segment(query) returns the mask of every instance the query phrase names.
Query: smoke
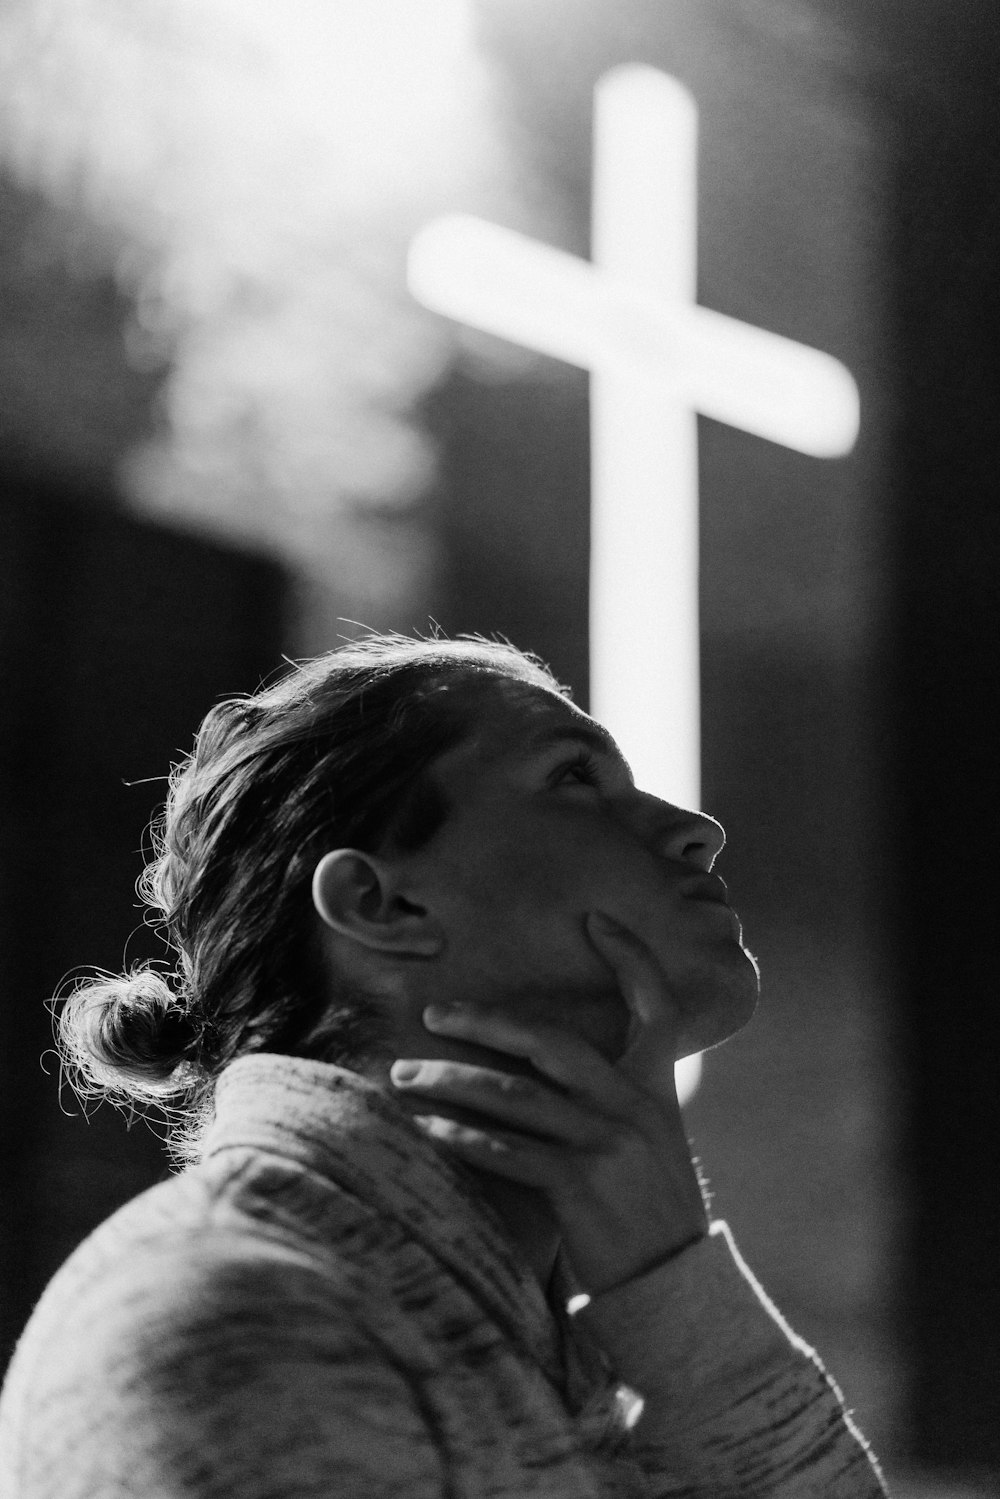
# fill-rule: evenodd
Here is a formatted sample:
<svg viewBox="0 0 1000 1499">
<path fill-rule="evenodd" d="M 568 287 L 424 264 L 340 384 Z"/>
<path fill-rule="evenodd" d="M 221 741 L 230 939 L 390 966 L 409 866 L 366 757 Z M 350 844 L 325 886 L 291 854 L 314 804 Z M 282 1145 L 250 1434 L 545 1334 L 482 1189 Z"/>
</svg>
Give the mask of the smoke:
<svg viewBox="0 0 1000 1499">
<path fill-rule="evenodd" d="M 159 431 L 122 462 L 123 489 L 140 508 L 283 556 L 299 569 L 347 574 L 369 564 L 351 537 L 351 516 L 405 509 L 427 490 L 434 457 L 410 416 L 415 400 L 439 378 L 455 350 L 456 331 L 415 304 L 403 284 L 406 246 L 413 233 L 435 213 L 457 207 L 516 221 L 520 216 L 486 66 L 474 43 L 467 0 L 33 0 L 8 1 L 0 14 L 1 154 L 7 170 L 72 213 L 135 302 L 128 357 L 140 368 L 165 368 Z"/>
</svg>

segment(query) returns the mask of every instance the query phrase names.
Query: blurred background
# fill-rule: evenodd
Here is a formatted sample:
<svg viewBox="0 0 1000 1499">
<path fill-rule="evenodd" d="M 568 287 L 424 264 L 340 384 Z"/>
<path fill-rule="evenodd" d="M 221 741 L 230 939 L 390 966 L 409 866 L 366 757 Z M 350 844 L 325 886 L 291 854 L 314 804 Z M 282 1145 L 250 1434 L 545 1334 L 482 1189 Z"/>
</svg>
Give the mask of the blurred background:
<svg viewBox="0 0 1000 1499">
<path fill-rule="evenodd" d="M 993 742 L 998 693 L 1000 303 L 997 289 L 1000 35 L 988 6 L 951 0 L 282 0 L 4 0 L 0 7 L 0 978 L 0 1366 L 49 1275 L 96 1222 L 169 1169 L 157 1136 L 104 1107 L 87 1118 L 59 1082 L 46 1000 L 84 964 L 116 968 L 151 951 L 135 892 L 147 824 L 204 711 L 222 694 L 251 690 L 287 656 L 316 653 L 366 628 L 498 632 L 541 654 L 587 704 L 588 422 L 586 374 L 452 324 L 418 306 L 405 287 L 405 250 L 415 231 L 443 210 L 479 213 L 575 253 L 589 254 L 592 88 L 612 65 L 642 61 L 683 80 L 699 105 L 699 301 L 830 352 L 850 366 L 862 390 L 862 437 L 848 459 L 820 462 L 700 418 L 703 801 L 730 833 L 721 867 L 763 971 L 763 1006 L 749 1031 L 709 1057 L 688 1114 L 693 1143 L 745 1254 L 797 1330 L 819 1347 L 903 1496 L 944 1499 L 1000 1493 L 1000 1235 L 995 997 L 1000 953 Z"/>
</svg>

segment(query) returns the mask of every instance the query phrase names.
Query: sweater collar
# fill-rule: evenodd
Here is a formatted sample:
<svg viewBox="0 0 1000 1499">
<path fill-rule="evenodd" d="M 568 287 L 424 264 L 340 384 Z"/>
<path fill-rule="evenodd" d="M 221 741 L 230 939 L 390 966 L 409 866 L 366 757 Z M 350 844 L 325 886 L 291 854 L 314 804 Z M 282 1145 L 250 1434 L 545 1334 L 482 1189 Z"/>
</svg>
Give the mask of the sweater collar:
<svg viewBox="0 0 1000 1499">
<path fill-rule="evenodd" d="M 325 1176 L 382 1214 L 393 1218 L 490 1307 L 502 1326 L 555 1376 L 563 1372 L 560 1331 L 537 1280 L 512 1243 L 502 1223 L 478 1190 L 473 1174 L 428 1139 L 390 1093 L 352 1071 L 324 1062 L 259 1052 L 233 1061 L 219 1077 L 215 1098 L 215 1117 L 204 1140 L 203 1155 L 206 1159 L 228 1149 L 249 1147 L 279 1154 Z"/>
</svg>

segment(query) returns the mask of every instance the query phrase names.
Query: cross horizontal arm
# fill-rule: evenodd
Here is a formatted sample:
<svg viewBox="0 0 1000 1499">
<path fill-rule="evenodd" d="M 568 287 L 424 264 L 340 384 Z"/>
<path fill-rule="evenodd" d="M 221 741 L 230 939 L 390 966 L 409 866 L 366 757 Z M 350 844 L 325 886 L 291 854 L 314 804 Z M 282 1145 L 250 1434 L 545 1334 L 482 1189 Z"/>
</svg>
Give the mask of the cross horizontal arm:
<svg viewBox="0 0 1000 1499">
<path fill-rule="evenodd" d="M 832 457 L 848 452 L 856 439 L 859 419 L 859 395 L 851 373 L 831 355 L 701 307 L 660 297 L 568 253 L 471 216 L 450 215 L 431 222 L 411 244 L 408 273 L 411 290 L 428 307 L 487 332 L 592 371 L 626 376 L 662 390 L 666 397 L 730 425 L 813 456 Z"/>
</svg>

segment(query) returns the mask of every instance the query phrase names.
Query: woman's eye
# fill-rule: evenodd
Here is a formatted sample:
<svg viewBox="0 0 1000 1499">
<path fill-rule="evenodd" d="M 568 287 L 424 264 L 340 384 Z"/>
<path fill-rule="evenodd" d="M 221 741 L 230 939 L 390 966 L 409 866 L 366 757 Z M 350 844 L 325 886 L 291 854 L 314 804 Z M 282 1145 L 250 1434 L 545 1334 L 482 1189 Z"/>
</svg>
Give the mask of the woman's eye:
<svg viewBox="0 0 1000 1499">
<path fill-rule="evenodd" d="M 573 783 L 596 787 L 600 781 L 599 767 L 593 757 L 585 752 L 557 768 L 553 782 L 558 785 Z"/>
</svg>

